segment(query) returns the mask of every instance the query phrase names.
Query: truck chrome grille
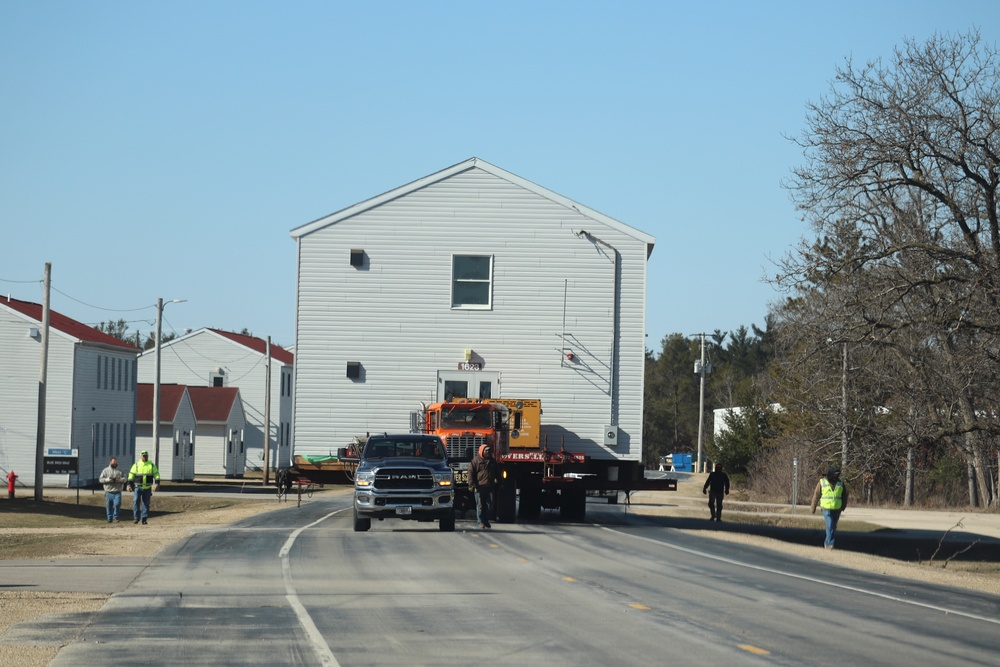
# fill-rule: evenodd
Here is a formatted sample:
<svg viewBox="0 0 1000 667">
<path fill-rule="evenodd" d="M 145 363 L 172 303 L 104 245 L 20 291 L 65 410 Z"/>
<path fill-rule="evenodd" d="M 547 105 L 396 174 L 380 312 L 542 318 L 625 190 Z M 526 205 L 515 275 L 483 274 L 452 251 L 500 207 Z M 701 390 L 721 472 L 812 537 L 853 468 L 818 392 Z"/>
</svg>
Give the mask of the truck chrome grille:
<svg viewBox="0 0 1000 667">
<path fill-rule="evenodd" d="M 429 470 L 421 468 L 392 468 L 378 470 L 375 475 L 375 488 L 381 490 L 408 489 L 432 489 L 434 484 L 433 475 Z"/>
<path fill-rule="evenodd" d="M 429 497 L 417 496 L 413 497 L 407 496 L 391 496 L 389 497 L 379 497 L 375 499 L 375 506 L 382 506 L 408 505 L 412 506 L 433 506 L 433 498 Z"/>
<path fill-rule="evenodd" d="M 447 456 L 451 459 L 470 459 L 475 456 L 480 445 L 486 444 L 487 440 L 485 436 L 481 435 L 460 436 L 454 435 L 448 437 L 446 442 Z"/>
</svg>

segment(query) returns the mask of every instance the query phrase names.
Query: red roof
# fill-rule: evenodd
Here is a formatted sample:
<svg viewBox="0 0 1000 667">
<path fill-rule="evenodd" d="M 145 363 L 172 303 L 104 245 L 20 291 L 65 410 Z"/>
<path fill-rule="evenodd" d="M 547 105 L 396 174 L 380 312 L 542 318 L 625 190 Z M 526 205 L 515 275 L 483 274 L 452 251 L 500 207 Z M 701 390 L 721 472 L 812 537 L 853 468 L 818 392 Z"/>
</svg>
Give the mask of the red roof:
<svg viewBox="0 0 1000 667">
<path fill-rule="evenodd" d="M 225 423 L 228 419 L 239 394 L 239 389 L 235 387 L 195 387 L 189 386 L 188 390 L 194 410 L 197 422 L 218 422 Z"/>
<path fill-rule="evenodd" d="M 129 350 L 139 351 L 139 348 L 70 318 L 50 309 L 49 317 L 50 327 L 84 342 L 104 344 Z M 43 305 L 30 302 L 22 301 L 6 296 L 0 299 L 0 305 L 8 308 L 37 321 L 40 326 L 43 316 Z"/>
<path fill-rule="evenodd" d="M 251 349 L 261 354 L 267 354 L 267 344 L 265 340 L 256 337 L 210 328 L 209 330 Z M 271 354 L 272 358 L 289 365 L 293 364 L 294 360 L 294 354 L 271 342 Z"/>
<path fill-rule="evenodd" d="M 160 422 L 173 422 L 186 386 L 177 384 L 160 384 Z M 152 422 L 153 416 L 153 383 L 137 383 L 136 410 L 136 422 Z"/>
</svg>

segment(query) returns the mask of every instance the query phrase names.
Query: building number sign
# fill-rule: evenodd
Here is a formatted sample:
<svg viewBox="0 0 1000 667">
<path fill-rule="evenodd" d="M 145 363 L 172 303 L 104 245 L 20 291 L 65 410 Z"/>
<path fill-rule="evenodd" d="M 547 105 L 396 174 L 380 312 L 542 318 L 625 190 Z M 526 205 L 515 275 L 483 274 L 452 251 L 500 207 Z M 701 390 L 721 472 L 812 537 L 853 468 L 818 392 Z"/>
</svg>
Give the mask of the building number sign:
<svg viewBox="0 0 1000 667">
<path fill-rule="evenodd" d="M 463 371 L 480 371 L 484 368 L 484 364 L 480 362 L 460 362 L 458 365 L 458 370 Z"/>
</svg>

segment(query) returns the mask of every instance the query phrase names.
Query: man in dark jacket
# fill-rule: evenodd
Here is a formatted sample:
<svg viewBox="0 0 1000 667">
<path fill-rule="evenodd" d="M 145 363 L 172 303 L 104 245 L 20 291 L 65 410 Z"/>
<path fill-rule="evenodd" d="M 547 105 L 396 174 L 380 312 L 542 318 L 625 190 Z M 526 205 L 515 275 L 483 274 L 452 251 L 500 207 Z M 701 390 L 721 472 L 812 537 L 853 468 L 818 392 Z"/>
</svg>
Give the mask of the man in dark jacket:
<svg viewBox="0 0 1000 667">
<path fill-rule="evenodd" d="M 488 445 L 482 445 L 477 454 L 470 463 L 468 471 L 468 482 L 470 491 L 475 492 L 477 500 L 477 518 L 480 530 L 491 528 L 490 521 L 493 511 L 493 490 L 499 479 L 499 470 L 496 462 L 492 457 L 492 448 Z"/>
<path fill-rule="evenodd" d="M 708 502 L 711 514 L 711 520 L 721 522 L 724 495 L 728 495 L 730 491 L 730 481 L 728 475 L 724 472 L 722 463 L 717 463 L 714 470 L 708 477 L 703 488 L 703 494 L 708 493 Z"/>
</svg>

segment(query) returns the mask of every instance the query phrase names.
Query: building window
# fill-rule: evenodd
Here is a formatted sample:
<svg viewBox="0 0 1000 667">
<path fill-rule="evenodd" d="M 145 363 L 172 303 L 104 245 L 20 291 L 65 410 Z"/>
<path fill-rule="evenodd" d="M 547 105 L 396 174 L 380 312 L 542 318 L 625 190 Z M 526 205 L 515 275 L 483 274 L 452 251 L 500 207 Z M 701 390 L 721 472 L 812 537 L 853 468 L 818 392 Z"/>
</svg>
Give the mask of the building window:
<svg viewBox="0 0 1000 667">
<path fill-rule="evenodd" d="M 491 307 L 492 284 L 492 256 L 486 255 L 454 255 L 452 271 L 452 308 L 487 309 Z"/>
</svg>

